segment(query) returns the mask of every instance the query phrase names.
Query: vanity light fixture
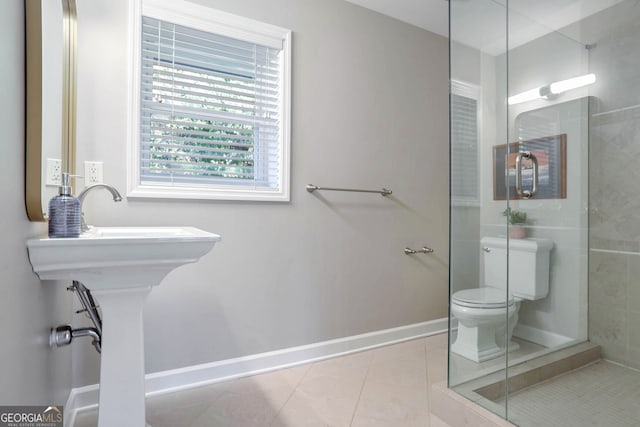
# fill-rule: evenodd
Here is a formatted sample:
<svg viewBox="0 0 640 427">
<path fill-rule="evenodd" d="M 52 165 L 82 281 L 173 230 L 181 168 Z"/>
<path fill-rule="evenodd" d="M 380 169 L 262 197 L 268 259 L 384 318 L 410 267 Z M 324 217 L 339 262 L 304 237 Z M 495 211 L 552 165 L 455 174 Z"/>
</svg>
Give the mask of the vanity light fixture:
<svg viewBox="0 0 640 427">
<path fill-rule="evenodd" d="M 595 74 L 588 74 L 552 83 L 549 85 L 543 86 L 523 92 L 508 98 L 508 104 L 512 105 L 537 99 L 550 99 L 555 96 L 564 92 L 591 84 L 595 83 L 596 79 Z"/>
</svg>

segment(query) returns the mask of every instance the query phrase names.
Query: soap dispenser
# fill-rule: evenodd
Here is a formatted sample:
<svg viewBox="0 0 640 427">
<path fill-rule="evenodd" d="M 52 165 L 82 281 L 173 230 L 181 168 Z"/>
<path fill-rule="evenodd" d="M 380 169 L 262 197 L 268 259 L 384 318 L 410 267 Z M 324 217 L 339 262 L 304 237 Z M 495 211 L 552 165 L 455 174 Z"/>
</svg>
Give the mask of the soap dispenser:
<svg viewBox="0 0 640 427">
<path fill-rule="evenodd" d="M 70 177 L 68 173 L 62 173 L 62 184 L 59 189 L 59 195 L 52 198 L 49 203 L 49 213 L 48 234 L 50 238 L 67 238 L 78 237 L 80 234 L 80 219 L 81 217 L 79 200 L 71 194 L 72 190 L 69 181 Z"/>
</svg>

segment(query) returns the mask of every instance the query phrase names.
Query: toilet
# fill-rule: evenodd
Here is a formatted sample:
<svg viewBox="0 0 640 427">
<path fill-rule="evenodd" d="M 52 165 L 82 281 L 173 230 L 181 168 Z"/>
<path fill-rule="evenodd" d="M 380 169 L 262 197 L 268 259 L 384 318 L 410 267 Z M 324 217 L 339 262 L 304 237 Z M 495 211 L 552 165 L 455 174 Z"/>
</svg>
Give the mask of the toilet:
<svg viewBox="0 0 640 427">
<path fill-rule="evenodd" d="M 521 302 L 538 300 L 546 297 L 549 289 L 549 268 L 550 252 L 554 243 L 548 239 L 509 239 L 508 248 L 509 268 L 507 269 L 507 238 L 486 237 L 481 240 L 484 267 L 483 278 L 479 288 L 461 290 L 454 293 L 451 298 L 451 313 L 459 321 L 456 340 L 451 347 L 452 352 L 475 362 L 482 362 L 504 355 L 509 341 L 509 351 L 517 349 L 518 345 L 510 341 L 517 321 Z M 507 290 L 507 270 L 510 271 Z"/>
</svg>

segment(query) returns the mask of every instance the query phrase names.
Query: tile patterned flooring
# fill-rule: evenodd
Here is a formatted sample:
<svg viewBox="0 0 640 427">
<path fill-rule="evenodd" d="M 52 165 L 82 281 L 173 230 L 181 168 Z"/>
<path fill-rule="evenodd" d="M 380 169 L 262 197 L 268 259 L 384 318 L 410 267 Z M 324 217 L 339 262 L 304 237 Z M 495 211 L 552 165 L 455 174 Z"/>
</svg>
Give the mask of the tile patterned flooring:
<svg viewBox="0 0 640 427">
<path fill-rule="evenodd" d="M 602 360 L 517 392 L 509 396 L 509 416 L 518 426 L 533 427 L 537 426 L 554 427 L 610 426 L 623 427 L 636 427 L 640 425 L 640 372 Z"/>
<path fill-rule="evenodd" d="M 154 397 L 147 398 L 147 421 L 154 427 L 267 427 L 345 426 L 360 427 L 447 427 L 446 423 L 431 413 L 431 385 L 446 380 L 447 360 L 447 334 L 441 334 L 291 368 Z M 74 427 L 93 427 L 97 425 L 97 414 L 95 410 L 78 414 Z"/>
</svg>

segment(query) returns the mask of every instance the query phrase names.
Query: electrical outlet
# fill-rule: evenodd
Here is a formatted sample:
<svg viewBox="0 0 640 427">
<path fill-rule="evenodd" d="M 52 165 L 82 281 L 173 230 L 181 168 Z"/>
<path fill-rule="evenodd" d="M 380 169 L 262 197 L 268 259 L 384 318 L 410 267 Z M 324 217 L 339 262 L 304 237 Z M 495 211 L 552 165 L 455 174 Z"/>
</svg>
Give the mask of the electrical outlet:
<svg viewBox="0 0 640 427">
<path fill-rule="evenodd" d="M 61 179 L 62 171 L 61 172 L 62 165 L 62 161 L 59 159 L 55 159 L 47 158 L 46 181 L 46 186 L 60 186 L 62 183 L 62 177 Z"/>
<path fill-rule="evenodd" d="M 84 177 L 85 187 L 95 184 L 99 183 L 103 183 L 103 162 L 99 161 L 84 161 Z"/>
</svg>

